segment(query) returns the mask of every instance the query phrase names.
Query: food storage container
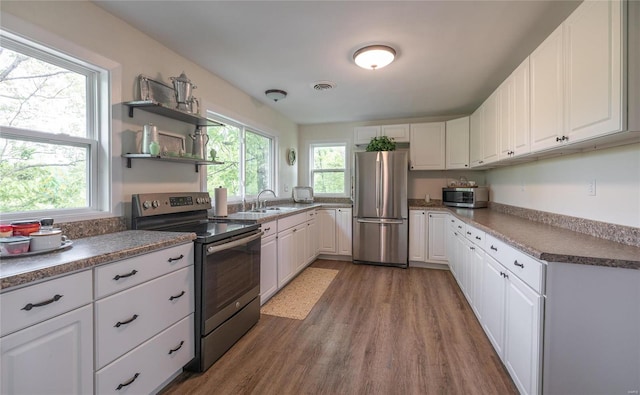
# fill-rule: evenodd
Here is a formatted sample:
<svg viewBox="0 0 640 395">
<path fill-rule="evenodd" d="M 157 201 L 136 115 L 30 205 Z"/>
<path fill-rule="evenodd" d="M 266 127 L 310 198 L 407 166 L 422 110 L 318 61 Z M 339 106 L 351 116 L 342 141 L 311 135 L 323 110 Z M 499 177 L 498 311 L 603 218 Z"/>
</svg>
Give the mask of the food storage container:
<svg viewBox="0 0 640 395">
<path fill-rule="evenodd" d="M 60 247 L 63 240 L 62 231 L 59 229 L 54 229 L 50 230 L 43 230 L 36 232 L 30 234 L 31 240 L 30 250 L 33 252 L 38 251 L 49 250 L 54 249 Z M 66 240 L 66 237 L 63 238 Z"/>
<path fill-rule="evenodd" d="M 12 255 L 26 253 L 29 251 L 30 243 L 30 237 L 20 236 L 12 236 L 14 237 L 0 238 L 0 253 L 3 255 Z"/>
<path fill-rule="evenodd" d="M 15 221 L 11 223 L 13 230 L 13 236 L 28 236 L 32 233 L 40 230 L 40 222 L 36 220 L 26 220 L 24 221 Z"/>
<path fill-rule="evenodd" d="M 0 225 L 0 238 L 2 238 L 11 237 L 13 234 L 13 229 L 12 225 Z"/>
</svg>

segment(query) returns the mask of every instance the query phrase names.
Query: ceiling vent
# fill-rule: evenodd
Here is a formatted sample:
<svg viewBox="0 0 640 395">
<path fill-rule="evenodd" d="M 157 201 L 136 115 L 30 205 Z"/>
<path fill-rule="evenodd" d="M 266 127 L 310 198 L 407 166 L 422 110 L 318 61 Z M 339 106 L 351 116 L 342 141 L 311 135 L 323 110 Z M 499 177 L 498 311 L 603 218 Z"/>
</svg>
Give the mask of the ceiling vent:
<svg viewBox="0 0 640 395">
<path fill-rule="evenodd" d="M 330 90 L 336 87 L 337 85 L 336 83 L 329 81 L 317 81 L 312 84 L 313 89 L 319 91 L 325 91 Z"/>
</svg>

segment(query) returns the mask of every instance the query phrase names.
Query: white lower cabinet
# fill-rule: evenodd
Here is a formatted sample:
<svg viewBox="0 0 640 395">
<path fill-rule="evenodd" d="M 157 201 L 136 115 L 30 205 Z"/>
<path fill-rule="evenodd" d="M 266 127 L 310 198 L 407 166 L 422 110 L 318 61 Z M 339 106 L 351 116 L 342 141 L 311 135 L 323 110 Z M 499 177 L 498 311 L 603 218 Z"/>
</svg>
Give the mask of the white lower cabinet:
<svg viewBox="0 0 640 395">
<path fill-rule="evenodd" d="M 318 251 L 320 254 L 352 256 L 352 208 L 324 208 L 317 211 L 318 231 L 318 236 L 319 244 Z"/>
<path fill-rule="evenodd" d="M 0 393 L 5 394 L 90 394 L 93 390 L 93 312 L 91 304 L 74 310 L 6 336 L 0 340 L 1 360 Z"/>
<path fill-rule="evenodd" d="M 336 243 L 336 209 L 320 209 L 316 212 L 318 213 L 317 222 L 318 220 L 319 244 L 319 253 L 334 254 L 337 252 Z"/>
<path fill-rule="evenodd" d="M 277 251 L 277 286 L 279 290 L 290 281 L 301 271 L 317 257 L 318 245 L 316 210 L 311 211 L 298 214 L 278 220 Z"/>
<path fill-rule="evenodd" d="M 264 304 L 271 296 L 277 292 L 278 288 L 278 267 L 277 244 L 277 221 L 272 221 L 262 225 L 263 234 L 261 242 L 261 259 L 260 284 L 261 304 Z"/>
<path fill-rule="evenodd" d="M 424 210 L 410 210 L 409 215 L 409 261 L 412 262 L 446 263 L 448 257 L 446 234 L 448 214 L 440 212 L 431 212 Z"/>
<path fill-rule="evenodd" d="M 489 256 L 485 256 L 485 261 L 483 273 L 483 313 L 482 326 L 489 339 L 499 356 L 504 356 L 504 335 L 506 284 L 504 277 L 505 270 L 499 263 Z"/>
<path fill-rule="evenodd" d="M 430 261 L 440 261 L 445 262 L 447 259 L 446 242 L 445 237 L 446 221 L 449 215 L 445 213 L 428 212 L 428 238 L 427 256 Z"/>
<path fill-rule="evenodd" d="M 409 254 L 409 261 L 413 261 L 422 262 L 426 261 L 427 255 L 426 256 L 427 245 L 426 241 L 427 237 L 427 229 L 426 210 L 409 210 L 409 240 L 408 244 Z"/>
<path fill-rule="evenodd" d="M 336 210 L 336 221 L 337 253 L 340 255 L 352 255 L 352 208 L 340 208 Z"/>
</svg>

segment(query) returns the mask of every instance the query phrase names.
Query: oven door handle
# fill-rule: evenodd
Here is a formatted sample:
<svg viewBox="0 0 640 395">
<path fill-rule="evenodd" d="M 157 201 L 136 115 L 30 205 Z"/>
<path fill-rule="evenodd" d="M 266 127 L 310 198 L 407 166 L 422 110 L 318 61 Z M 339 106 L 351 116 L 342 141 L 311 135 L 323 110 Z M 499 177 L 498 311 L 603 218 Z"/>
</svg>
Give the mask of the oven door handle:
<svg viewBox="0 0 640 395">
<path fill-rule="evenodd" d="M 265 232 L 261 231 L 260 232 L 252 235 L 245 238 L 240 239 L 214 246 L 207 247 L 207 256 L 217 252 L 232 248 L 246 244 L 257 239 L 261 238 L 264 233 Z"/>
</svg>

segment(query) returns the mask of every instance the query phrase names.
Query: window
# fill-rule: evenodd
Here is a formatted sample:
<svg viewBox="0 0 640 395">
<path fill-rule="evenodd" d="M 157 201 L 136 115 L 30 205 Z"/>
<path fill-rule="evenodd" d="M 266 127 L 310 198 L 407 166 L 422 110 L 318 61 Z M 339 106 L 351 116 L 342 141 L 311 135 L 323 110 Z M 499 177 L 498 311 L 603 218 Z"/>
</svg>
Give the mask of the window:
<svg viewBox="0 0 640 395">
<path fill-rule="evenodd" d="M 208 149 L 216 149 L 216 160 L 224 163 L 221 165 L 207 166 L 206 188 L 210 193 L 213 189 L 221 186 L 227 188 L 228 199 L 236 201 L 248 196 L 256 196 L 262 189 L 274 189 L 274 138 L 240 124 L 216 116 L 215 120 L 224 125 L 220 126 L 212 126 L 207 128 L 209 138 Z"/>
<path fill-rule="evenodd" d="M 311 144 L 310 151 L 311 184 L 316 195 L 335 195 L 344 196 L 348 195 L 347 188 L 347 156 L 346 143 L 339 143 L 335 144 Z"/>
<path fill-rule="evenodd" d="M 104 196 L 110 196 L 108 191 L 99 191 L 100 185 L 108 189 L 103 176 L 105 170 L 98 171 L 98 165 L 108 168 L 109 160 L 101 144 L 100 121 L 109 118 L 100 114 L 108 114 L 108 93 L 104 87 L 108 86 L 108 72 L 84 62 L 4 32 L 0 32 L 2 40 L 0 47 L 0 161 L 0 212 L 6 217 L 18 217 L 28 215 L 74 214 L 106 209 Z"/>
</svg>

